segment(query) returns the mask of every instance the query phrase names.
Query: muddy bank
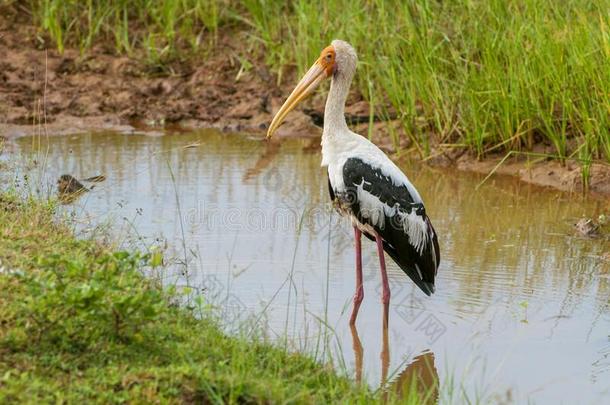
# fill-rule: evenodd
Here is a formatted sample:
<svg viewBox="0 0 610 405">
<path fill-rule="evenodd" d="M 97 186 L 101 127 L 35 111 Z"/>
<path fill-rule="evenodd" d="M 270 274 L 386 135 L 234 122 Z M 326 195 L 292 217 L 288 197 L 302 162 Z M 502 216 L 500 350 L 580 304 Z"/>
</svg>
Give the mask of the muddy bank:
<svg viewBox="0 0 610 405">
<path fill-rule="evenodd" d="M 236 31 L 220 33 L 217 51 L 200 61 L 189 59 L 172 63 L 162 69 L 148 65 L 142 55 L 117 56 L 112 50 L 99 45 L 84 55 L 74 49 L 67 49 L 62 55 L 32 27 L 21 21 L 0 16 L 0 137 L 10 138 L 35 134 L 65 134 L 85 131 L 112 130 L 126 133 L 145 132 L 155 136 L 167 128 L 187 129 L 198 128 L 214 128 L 229 132 L 245 132 L 263 135 L 270 120 L 295 82 L 295 71 L 287 71 L 281 86 L 259 57 L 248 54 L 253 67 L 245 69 L 238 56 L 244 54 L 245 33 Z M 580 166 L 572 162 L 562 166 L 556 162 L 544 161 L 530 164 L 523 159 L 515 158 L 503 163 L 495 172 L 517 176 L 524 181 L 572 192 L 581 192 L 583 188 Z M 287 121 L 277 132 L 278 137 L 310 137 L 315 149 L 315 139 L 321 135 L 321 123 L 325 92 L 319 92 L 298 111 L 293 112 Z M 429 164 L 454 165 L 459 169 L 487 173 L 494 170 L 501 157 L 491 157 L 481 162 L 463 150 L 443 150 L 437 145 Z M 410 139 L 397 121 L 383 122 L 373 115 L 372 140 L 389 153 L 411 148 Z M 354 91 L 348 99 L 347 116 L 355 131 L 365 135 L 369 132 L 370 106 Z M 610 166 L 599 163 L 591 166 L 589 188 L 595 194 L 610 196 Z"/>
<path fill-rule="evenodd" d="M 583 193 L 585 189 L 583 182 L 582 167 L 575 162 L 569 161 L 563 167 L 558 161 L 548 161 L 531 163 L 524 159 L 517 158 L 501 163 L 502 157 L 490 158 L 480 161 L 469 156 L 458 160 L 456 167 L 460 170 L 472 171 L 484 174 L 493 173 L 515 176 L 528 183 L 554 188 L 572 193 Z M 593 163 L 590 168 L 588 192 L 595 196 L 610 197 L 610 166 L 599 163 Z"/>
<path fill-rule="evenodd" d="M 266 68 L 261 58 L 262 52 L 243 50 L 247 34 L 238 30 L 222 32 L 219 36 L 217 50 L 201 60 L 188 59 L 176 61 L 161 68 L 147 64 L 145 55 L 121 56 L 101 45 L 96 46 L 84 55 L 74 49 L 66 49 L 62 55 L 32 27 L 21 21 L 0 17 L 0 95 L 0 135 L 8 138 L 43 133 L 62 134 L 90 130 L 113 130 L 121 132 L 158 131 L 169 127 L 196 128 L 214 128 L 229 132 L 264 133 L 270 120 L 294 85 L 295 72 L 287 68 L 282 85 L 277 85 L 277 77 Z M 321 119 L 324 103 L 324 94 L 319 94 L 306 102 L 302 110 L 293 112 L 288 120 L 277 132 L 277 137 L 316 137 L 321 135 Z M 347 112 L 349 118 L 354 124 L 368 122 L 369 107 L 355 91 L 349 98 Z M 387 141 L 387 125 L 376 122 L 375 138 L 390 152 L 397 146 Z M 239 57 L 245 53 L 253 67 L 245 68 Z M 400 136 L 401 129 L 394 125 Z"/>
<path fill-rule="evenodd" d="M 231 43 L 231 35 L 223 36 L 219 47 L 225 50 L 198 64 L 191 62 L 167 66 L 168 72 L 158 72 L 136 55 L 131 58 L 112 54 L 109 50 L 98 46 L 83 56 L 77 50 L 67 49 L 62 55 L 51 47 L 43 49 L 33 28 L 4 21 L 0 27 L 0 101 L 1 131 L 7 136 L 33 132 L 30 127 L 45 123 L 52 133 L 92 128 L 109 128 L 128 129 L 124 126 L 138 123 L 150 128 L 161 128 L 169 124 L 184 122 L 197 126 L 225 127 L 251 129 L 269 121 L 271 100 L 281 95 L 269 72 L 263 68 L 251 70 L 238 76 L 240 68 L 236 58 L 227 55 L 238 55 L 236 45 Z"/>
</svg>

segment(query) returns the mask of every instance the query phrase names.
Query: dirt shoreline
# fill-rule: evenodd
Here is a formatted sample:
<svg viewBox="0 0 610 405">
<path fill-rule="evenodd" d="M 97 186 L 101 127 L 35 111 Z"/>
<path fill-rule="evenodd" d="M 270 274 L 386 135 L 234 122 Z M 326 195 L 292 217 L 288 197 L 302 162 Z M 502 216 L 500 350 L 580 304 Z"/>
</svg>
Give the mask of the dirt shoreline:
<svg viewBox="0 0 610 405">
<path fill-rule="evenodd" d="M 219 37 L 218 49 L 223 49 L 196 64 L 192 61 L 174 63 L 164 75 L 154 71 L 137 57 L 116 56 L 112 50 L 97 46 L 83 56 L 76 49 L 68 49 L 61 55 L 50 45 L 42 44 L 34 28 L 20 22 L 10 21 L 0 17 L 0 83 L 0 137 L 9 138 L 38 134 L 70 134 L 79 132 L 109 130 L 127 133 L 143 132 L 157 134 L 168 127 L 186 129 L 213 128 L 228 132 L 258 133 L 262 135 L 276 110 L 293 85 L 295 74 L 289 71 L 280 86 L 261 60 L 255 61 L 254 67 L 244 70 L 237 57 L 241 50 L 244 32 L 227 32 Z M 453 166 L 460 170 L 513 175 L 529 183 L 581 194 L 583 189 L 581 167 L 573 161 L 562 166 L 557 161 L 544 160 L 533 163 L 522 157 L 512 157 L 496 168 L 504 156 L 492 155 L 481 161 L 464 150 L 444 149 L 437 144 L 427 164 Z M 321 136 L 321 128 L 315 124 L 323 111 L 324 95 L 319 93 L 305 104 L 304 109 L 292 113 L 288 121 L 277 132 L 278 137 L 302 137 L 315 138 Z M 381 122 L 375 121 L 372 140 L 389 153 L 395 153 L 397 148 L 408 149 L 411 145 L 398 122 Z M 348 99 L 346 111 L 355 131 L 365 135 L 368 131 L 369 106 L 355 91 Z M 590 168 L 589 192 L 593 195 L 610 198 L 610 165 L 595 162 Z M 400 145 L 394 145 L 388 135 L 390 126 L 399 135 Z M 545 152 L 545 145 L 537 145 L 538 151 Z"/>
</svg>

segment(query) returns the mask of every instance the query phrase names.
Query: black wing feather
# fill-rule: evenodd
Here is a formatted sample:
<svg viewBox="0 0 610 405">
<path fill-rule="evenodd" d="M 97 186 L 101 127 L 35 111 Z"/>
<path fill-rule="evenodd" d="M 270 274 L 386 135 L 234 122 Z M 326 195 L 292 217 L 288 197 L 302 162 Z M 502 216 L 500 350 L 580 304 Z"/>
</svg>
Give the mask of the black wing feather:
<svg viewBox="0 0 610 405">
<path fill-rule="evenodd" d="M 346 190 L 347 200 L 352 212 L 360 222 L 370 225 L 382 236 L 385 251 L 425 294 L 430 295 L 434 292 L 434 282 L 440 260 L 440 251 L 436 234 L 430 220 L 426 214 L 423 204 L 415 202 L 406 185 L 395 185 L 391 178 L 385 175 L 378 169 L 357 158 L 349 158 L 343 166 L 343 174 Z M 370 219 L 363 217 L 357 195 L 357 189 L 360 185 L 369 193 L 377 197 L 383 203 L 391 207 L 395 207 L 403 213 L 407 214 L 415 210 L 416 214 L 421 216 L 427 226 L 427 240 L 420 253 L 410 241 L 409 235 L 405 232 L 398 215 L 391 217 L 386 216 L 383 228 L 371 223 Z M 369 239 L 374 240 L 374 235 L 365 234 Z M 335 197 L 337 193 L 331 190 L 331 197 Z"/>
</svg>

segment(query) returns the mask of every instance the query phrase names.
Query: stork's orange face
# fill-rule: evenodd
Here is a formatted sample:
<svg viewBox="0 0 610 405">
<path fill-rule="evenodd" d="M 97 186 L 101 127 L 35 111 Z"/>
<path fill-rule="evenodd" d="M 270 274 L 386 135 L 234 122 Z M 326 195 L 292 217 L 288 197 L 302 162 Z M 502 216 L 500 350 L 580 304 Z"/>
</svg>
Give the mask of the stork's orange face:
<svg viewBox="0 0 610 405">
<path fill-rule="evenodd" d="M 270 124 L 267 134 L 267 138 L 270 138 L 283 121 L 289 112 L 293 110 L 299 102 L 312 93 L 322 80 L 333 75 L 336 69 L 336 52 L 333 46 L 331 45 L 323 49 L 320 56 L 299 82 L 277 113 Z"/>
<path fill-rule="evenodd" d="M 327 77 L 331 76 L 335 69 L 335 63 L 336 53 L 334 48 L 331 44 L 323 50 L 319 58 L 316 62 L 320 64 L 324 69 Z"/>
</svg>

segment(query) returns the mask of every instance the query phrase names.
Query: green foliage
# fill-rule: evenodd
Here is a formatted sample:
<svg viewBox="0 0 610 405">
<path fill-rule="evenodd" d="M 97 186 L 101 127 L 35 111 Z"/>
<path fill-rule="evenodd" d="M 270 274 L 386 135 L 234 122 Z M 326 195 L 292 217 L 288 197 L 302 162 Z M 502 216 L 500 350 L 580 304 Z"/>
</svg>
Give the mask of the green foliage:
<svg viewBox="0 0 610 405">
<path fill-rule="evenodd" d="M 610 159 L 610 50 L 608 0 L 557 2 L 546 0 L 510 1 L 501 0 L 483 1 L 388 1 L 292 1 L 291 10 L 284 19 L 287 30 L 271 30 L 269 43 L 283 43 L 291 51 L 286 55 L 302 69 L 307 68 L 332 38 L 345 38 L 357 48 L 361 62 L 357 80 L 360 91 L 372 100 L 372 93 L 381 95 L 397 112 L 408 134 L 412 136 L 422 153 L 427 154 L 432 136 L 437 142 L 469 145 L 481 156 L 489 149 L 526 150 L 541 141 L 552 145 L 559 160 L 574 156 L 586 164 L 593 159 Z"/>
<path fill-rule="evenodd" d="M 259 49 L 265 49 L 265 62 L 269 65 L 275 68 L 278 75 L 278 83 L 281 82 L 283 75 L 283 70 L 291 59 L 291 55 L 288 55 L 289 49 L 280 39 L 284 36 L 286 25 L 286 21 L 283 17 L 288 10 L 288 3 L 284 1 L 274 0 L 246 0 L 242 2 L 245 12 L 238 11 L 234 14 L 236 19 L 247 24 L 251 29 L 251 36 L 259 46 Z"/>
<path fill-rule="evenodd" d="M 59 50 L 63 51 L 66 44 L 77 45 L 84 50 L 90 48 L 97 38 L 113 39 L 118 51 L 130 52 L 133 46 L 158 46 L 157 53 L 166 48 L 172 51 L 179 49 L 181 45 L 188 44 L 195 49 L 205 35 L 209 43 L 214 43 L 221 20 L 222 2 L 217 0 L 108 0 L 102 1 L 30 0 L 29 4 L 33 11 L 34 19 L 55 41 Z M 182 39 L 184 43 L 178 43 Z"/>
<path fill-rule="evenodd" d="M 158 316 L 166 302 L 159 289 L 144 281 L 138 270 L 144 259 L 137 254 L 129 254 L 125 252 L 103 253 L 92 261 L 81 259 L 72 259 L 57 253 L 38 259 L 38 271 L 15 274 L 25 291 L 24 299 L 15 304 L 20 331 L 13 330 L 19 335 L 34 337 L 41 344 L 47 344 L 68 351 L 86 351 L 94 349 L 100 339 L 105 338 L 126 342 L 134 340 L 141 341 L 145 338 L 146 327 Z M 96 328 L 89 328 L 94 324 Z"/>
<path fill-rule="evenodd" d="M 195 314 L 175 304 L 182 299 L 174 292 L 164 290 L 141 274 L 147 268 L 162 265 L 162 258 L 155 250 L 150 254 L 113 252 L 92 241 L 75 239 L 68 228 L 54 222 L 55 204 L 22 199 L 0 192 L 0 403 L 168 403 L 185 402 L 208 403 L 324 403 L 342 401 L 368 403 L 377 398 L 365 387 L 357 388 L 347 379 L 336 375 L 331 368 L 320 365 L 306 356 L 290 353 L 257 340 L 226 336 L 205 309 L 205 299 L 195 300 Z"/>
</svg>

